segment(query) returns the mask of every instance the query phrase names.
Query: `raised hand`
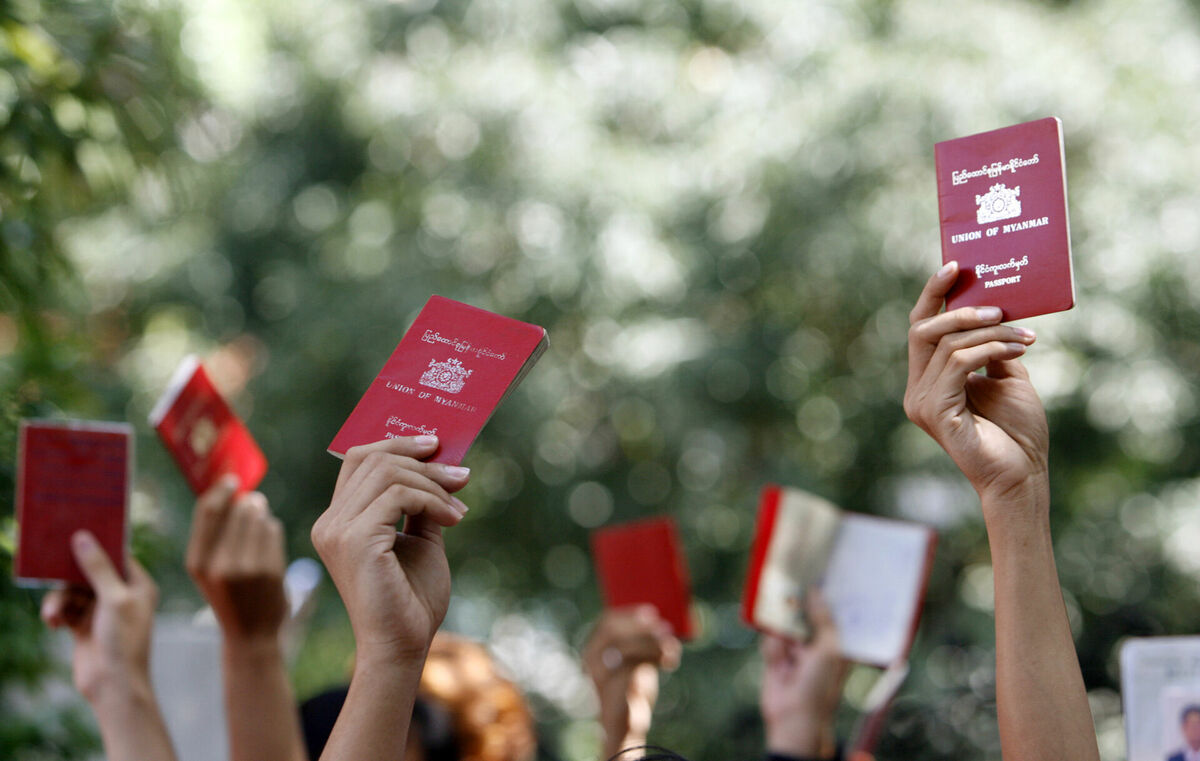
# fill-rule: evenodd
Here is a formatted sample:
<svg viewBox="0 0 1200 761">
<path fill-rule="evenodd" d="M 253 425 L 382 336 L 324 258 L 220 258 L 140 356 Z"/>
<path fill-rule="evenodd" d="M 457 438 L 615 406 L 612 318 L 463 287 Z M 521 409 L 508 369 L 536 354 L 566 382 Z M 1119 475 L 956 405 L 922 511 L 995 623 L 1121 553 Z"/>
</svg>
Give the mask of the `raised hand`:
<svg viewBox="0 0 1200 761">
<path fill-rule="evenodd" d="M 197 500 L 186 558 L 187 570 L 214 612 L 227 641 L 261 638 L 277 639 L 287 611 L 283 582 L 286 565 L 281 524 L 271 514 L 265 497 L 257 491 L 234 497 L 238 485 L 236 476 L 227 476 Z"/>
<path fill-rule="evenodd" d="M 1099 757 L 1091 715 L 1057 576 L 1049 525 L 1048 432 L 1044 410 L 1019 359 L 1035 338 L 1031 331 L 1000 324 L 999 308 L 970 307 L 939 313 L 959 271 L 953 261 L 930 278 L 910 316 L 909 349 L 910 372 L 905 400 L 906 413 L 945 449 L 979 493 L 992 556 L 995 595 L 997 709 L 1003 757 L 1017 761 L 1096 761 Z"/>
<path fill-rule="evenodd" d="M 1045 481 L 1047 469 L 1048 431 L 1043 407 L 1019 359 L 1036 338 L 1032 330 L 1000 324 L 1001 310 L 995 307 L 966 307 L 940 314 L 945 296 L 958 276 L 958 264 L 951 262 L 930 278 L 910 316 L 908 385 L 905 397 L 905 412 L 947 451 L 981 496 L 998 497 Z"/>
<path fill-rule="evenodd" d="M 71 538 L 74 557 L 92 589 L 76 587 L 54 590 L 44 598 L 40 616 L 52 628 L 67 628 L 73 636 L 73 678 L 77 689 L 91 705 L 97 718 L 107 757 L 111 761 L 173 761 L 175 756 L 151 686 L 149 667 L 153 618 L 158 599 L 157 587 L 143 568 L 132 557 L 127 560 L 129 579 L 124 581 L 91 532 L 79 531 Z"/>
<path fill-rule="evenodd" d="M 307 761 L 300 725 L 283 658 L 279 632 L 286 619 L 287 605 L 283 583 L 286 563 L 281 523 L 271 515 L 265 496 L 256 492 L 234 496 L 238 485 L 236 476 L 227 476 L 197 500 L 186 561 L 189 574 L 212 607 L 222 631 L 224 691 L 232 761 Z"/>
<path fill-rule="evenodd" d="M 450 594 L 450 576 L 440 529 L 458 524 L 467 511 L 466 505 L 450 494 L 467 484 L 468 469 L 426 462 L 439 446 L 435 437 L 422 436 L 386 440 L 348 450 L 330 505 L 312 527 L 312 539 L 346 606 L 356 639 L 355 671 L 344 707 L 321 758 L 326 759 L 399 758 L 403 753 L 413 701 L 430 643 L 447 610 Z M 400 520 L 406 521 L 402 531 L 396 531 Z"/>
<path fill-rule="evenodd" d="M 764 634 L 760 647 L 764 663 L 764 672 L 760 695 L 760 705 L 765 728 L 768 753 L 802 758 L 834 758 L 837 744 L 834 732 L 834 720 L 850 664 L 841 656 L 836 625 L 831 610 L 820 591 L 813 589 L 806 598 L 807 614 L 813 630 L 809 642 L 800 642 L 772 634 Z"/>
<path fill-rule="evenodd" d="M 600 721 L 604 734 L 604 750 L 601 758 L 611 758 L 623 749 L 645 745 L 659 688 L 659 669 L 672 670 L 678 667 L 681 655 L 681 643 L 674 635 L 668 622 L 661 618 L 653 606 L 644 605 L 632 608 L 606 610 L 594 628 L 583 651 L 584 664 L 594 683 L 600 704 Z"/>
</svg>

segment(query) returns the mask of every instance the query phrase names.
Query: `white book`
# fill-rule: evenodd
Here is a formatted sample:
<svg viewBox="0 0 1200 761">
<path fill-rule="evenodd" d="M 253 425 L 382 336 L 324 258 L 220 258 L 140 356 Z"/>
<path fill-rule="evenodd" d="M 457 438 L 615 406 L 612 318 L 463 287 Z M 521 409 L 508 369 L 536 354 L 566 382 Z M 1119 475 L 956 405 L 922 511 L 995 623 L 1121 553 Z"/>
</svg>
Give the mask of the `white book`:
<svg viewBox="0 0 1200 761">
<path fill-rule="evenodd" d="M 905 659 L 915 634 L 932 561 L 937 532 L 921 524 L 847 512 L 803 490 L 770 486 L 765 487 L 760 503 L 757 530 L 743 602 L 743 618 L 753 627 L 798 639 L 806 639 L 810 630 L 803 614 L 803 599 L 811 587 L 821 587 L 836 620 L 843 655 L 851 660 L 883 667 Z"/>
</svg>

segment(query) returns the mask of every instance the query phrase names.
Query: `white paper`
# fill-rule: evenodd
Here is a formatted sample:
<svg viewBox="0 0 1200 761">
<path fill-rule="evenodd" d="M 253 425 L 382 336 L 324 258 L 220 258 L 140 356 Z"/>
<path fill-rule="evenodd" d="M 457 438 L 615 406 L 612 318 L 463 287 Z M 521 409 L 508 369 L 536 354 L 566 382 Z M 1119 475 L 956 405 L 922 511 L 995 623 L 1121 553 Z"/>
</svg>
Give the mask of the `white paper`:
<svg viewBox="0 0 1200 761">
<path fill-rule="evenodd" d="M 851 660 L 878 665 L 887 665 L 905 656 L 923 592 L 931 531 L 922 525 L 853 513 L 843 513 L 828 563 L 822 588 L 836 619 L 843 654 Z"/>
</svg>

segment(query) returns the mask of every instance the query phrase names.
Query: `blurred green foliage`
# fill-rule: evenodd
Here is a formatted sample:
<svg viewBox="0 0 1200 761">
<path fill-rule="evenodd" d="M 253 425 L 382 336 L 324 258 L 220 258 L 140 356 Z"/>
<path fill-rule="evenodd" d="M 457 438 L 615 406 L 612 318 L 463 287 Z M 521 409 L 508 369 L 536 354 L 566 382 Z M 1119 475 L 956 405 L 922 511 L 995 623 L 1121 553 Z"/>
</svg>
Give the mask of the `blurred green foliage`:
<svg viewBox="0 0 1200 761">
<path fill-rule="evenodd" d="M 126 419 L 140 426 L 138 493 L 133 507 L 170 609 L 199 605 L 179 566 L 192 498 L 142 421 L 181 356 L 198 351 L 249 422 L 272 463 L 262 488 L 286 523 L 292 555 L 312 554 L 307 530 L 326 502 L 338 464 L 323 449 L 428 295 L 436 292 L 548 327 L 552 349 L 483 433 L 471 455 L 470 517 L 447 537 L 456 590 L 447 626 L 488 640 L 536 701 L 548 744 L 571 761 L 595 757 L 587 686 L 572 658 L 599 606 L 587 552 L 587 531 L 605 523 L 663 511 L 677 517 L 685 537 L 704 632 L 664 686 L 652 739 L 697 759 L 757 754 L 755 641 L 736 616 L 758 488 L 768 479 L 809 488 L 851 509 L 929 521 L 942 533 L 912 674 L 880 749 L 880 759 L 996 758 L 990 561 L 975 498 L 943 454 L 902 416 L 907 309 L 938 260 L 932 143 L 1052 113 L 1064 119 L 1079 308 L 1030 322 L 1041 335 L 1027 362 L 1051 413 L 1056 537 L 1060 569 L 1106 760 L 1123 756 L 1115 651 L 1123 636 L 1194 632 L 1199 619 L 1200 415 L 1194 380 L 1200 373 L 1200 199 L 1197 195 L 1200 51 L 1194 7 L 1181 2 L 972 3 L 795 1 L 463 0 L 92 3 L 8 5 L 0 38 L 0 246 L 0 385 L 4 399 L 0 488 L 9 515 L 14 419 L 37 412 Z M 353 639 L 329 587 L 294 675 L 302 696 L 345 677 Z M 44 669 L 33 598 L 10 588 L 0 576 L 0 681 L 34 680 Z M 872 676 L 863 669 L 851 679 L 846 727 Z M 18 745 L 69 744 L 44 732 Z"/>
<path fill-rule="evenodd" d="M 93 214 L 126 201 L 138 174 L 159 171 L 174 140 L 173 125 L 201 95 L 176 66 L 175 47 L 163 44 L 164 19 L 128 5 L 82 2 L 61 4 L 19 0 L 0 7 L 0 422 L 0 634 L 0 756 L 23 759 L 73 758 L 98 748 L 93 722 L 78 710 L 40 690 L 39 681 L 51 668 L 37 611 L 37 595 L 13 587 L 11 569 L 16 420 L 34 416 L 121 417 L 119 401 L 125 394 L 111 364 L 119 341 L 106 342 L 90 311 L 88 288 L 62 247 L 58 226 L 74 216 Z"/>
</svg>

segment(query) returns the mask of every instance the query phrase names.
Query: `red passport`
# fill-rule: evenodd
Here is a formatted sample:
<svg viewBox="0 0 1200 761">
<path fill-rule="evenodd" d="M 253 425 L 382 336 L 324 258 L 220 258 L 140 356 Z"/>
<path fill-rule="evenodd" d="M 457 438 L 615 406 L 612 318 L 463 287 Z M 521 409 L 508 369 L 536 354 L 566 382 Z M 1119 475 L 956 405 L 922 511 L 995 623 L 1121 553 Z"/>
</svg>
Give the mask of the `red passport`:
<svg viewBox="0 0 1200 761">
<path fill-rule="evenodd" d="M 768 485 L 762 491 L 749 570 L 742 602 L 742 618 L 752 627 L 803 640 L 810 634 L 802 603 L 810 588 L 820 587 L 837 623 L 840 646 L 846 659 L 884 667 L 905 658 L 915 636 L 938 535 L 931 529 L 921 524 L 843 511 L 822 498 L 797 489 Z"/>
<path fill-rule="evenodd" d="M 650 518 L 595 530 L 591 536 L 592 552 L 606 607 L 615 608 L 646 604 L 652 604 L 680 639 L 690 639 L 694 633 L 690 609 L 690 595 L 687 566 L 674 521 L 669 518 Z"/>
<path fill-rule="evenodd" d="M 420 435 L 437 435 L 441 445 L 430 461 L 458 465 L 500 402 L 515 388 L 540 357 L 548 342 L 545 329 L 435 295 L 430 298 L 333 440 L 327 451 L 342 458 L 349 448 L 389 438 Z"/>
<path fill-rule="evenodd" d="M 943 263 L 958 260 L 961 272 L 947 299 L 948 310 L 964 306 L 999 306 L 1006 321 L 1070 309 L 1074 304 L 1074 295 L 1061 121 L 1051 117 L 935 144 L 935 157 Z"/>
<path fill-rule="evenodd" d="M 239 477 L 241 491 L 253 490 L 261 481 L 267 469 L 266 458 L 245 425 L 215 388 L 197 357 L 192 354 L 183 360 L 149 416 L 149 421 L 180 468 L 193 492 L 198 495 L 206 491 L 224 474 L 233 473 Z"/>
<path fill-rule="evenodd" d="M 18 537 L 14 574 L 22 582 L 58 580 L 87 586 L 86 579 L 74 560 L 69 539 L 76 531 L 86 529 L 95 536 L 121 574 L 125 574 L 127 510 L 132 479 L 133 455 L 132 428 L 127 424 L 80 421 L 21 420 L 19 432 L 16 506 Z"/>
</svg>

